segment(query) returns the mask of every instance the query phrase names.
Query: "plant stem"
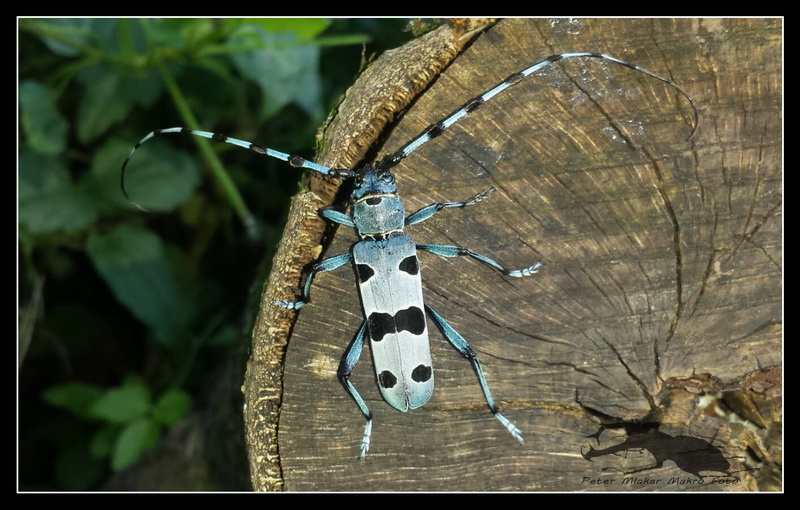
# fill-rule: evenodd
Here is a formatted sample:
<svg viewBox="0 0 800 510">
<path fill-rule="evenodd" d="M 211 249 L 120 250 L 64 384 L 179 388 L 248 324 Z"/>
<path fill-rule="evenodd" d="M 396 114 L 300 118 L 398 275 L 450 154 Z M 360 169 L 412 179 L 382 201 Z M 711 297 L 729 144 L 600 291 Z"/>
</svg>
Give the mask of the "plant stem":
<svg viewBox="0 0 800 510">
<path fill-rule="evenodd" d="M 201 154 L 208 164 L 217 182 L 221 187 L 224 194 L 244 225 L 251 239 L 256 237 L 256 223 L 244 200 L 207 139 L 198 137 L 192 137 L 197 145 Z M 177 109 L 186 126 L 196 131 L 201 129 L 184 96 L 163 62 L 159 60 L 157 67 Z"/>
</svg>

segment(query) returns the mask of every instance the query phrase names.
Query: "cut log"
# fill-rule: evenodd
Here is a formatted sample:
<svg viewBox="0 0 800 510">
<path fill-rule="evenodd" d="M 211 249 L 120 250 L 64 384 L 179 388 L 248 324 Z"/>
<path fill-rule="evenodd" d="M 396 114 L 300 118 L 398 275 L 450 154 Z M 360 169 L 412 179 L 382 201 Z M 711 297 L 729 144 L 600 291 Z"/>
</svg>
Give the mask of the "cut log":
<svg viewBox="0 0 800 510">
<path fill-rule="evenodd" d="M 491 390 L 503 413 L 519 427 L 527 442 L 522 446 L 491 416 L 471 366 L 429 324 L 436 384 L 433 399 L 420 409 L 401 414 L 382 402 L 366 351 L 352 378 L 374 415 L 371 449 L 365 461 L 357 460 L 364 419 L 335 376 L 343 352 L 363 320 L 352 269 L 318 275 L 310 303 L 296 314 L 272 307 L 272 299 L 288 299 L 300 284 L 299 271 L 316 258 L 345 253 L 357 238 L 343 227 L 319 255 L 322 224 L 312 211 L 332 198 L 299 197 L 286 235 L 310 244 L 279 253 L 262 305 L 246 386 L 246 422 L 254 487 L 305 491 L 644 490 L 780 490 L 782 326 L 781 20 L 597 19 L 589 20 L 505 20 L 484 31 L 413 102 L 398 122 L 383 129 L 371 155 L 390 154 L 435 121 L 506 77 L 551 54 L 582 51 L 606 53 L 671 78 L 696 99 L 701 123 L 691 140 L 693 114 L 689 103 L 670 86 L 636 71 L 595 59 L 571 59 L 551 65 L 502 93 L 406 158 L 394 171 L 408 213 L 435 202 L 461 201 L 492 186 L 498 190 L 485 202 L 463 209 L 448 210 L 406 231 L 420 243 L 456 244 L 487 255 L 514 269 L 544 261 L 538 275 L 510 279 L 473 260 L 420 255 L 426 301 L 467 339 L 483 364 Z M 707 456 L 686 460 L 685 450 L 695 438 L 708 444 Z M 357 137 L 362 131 L 342 122 L 330 136 Z M 320 162 L 331 165 L 356 164 L 327 153 Z M 369 81 L 347 95 L 370 90 Z"/>
</svg>

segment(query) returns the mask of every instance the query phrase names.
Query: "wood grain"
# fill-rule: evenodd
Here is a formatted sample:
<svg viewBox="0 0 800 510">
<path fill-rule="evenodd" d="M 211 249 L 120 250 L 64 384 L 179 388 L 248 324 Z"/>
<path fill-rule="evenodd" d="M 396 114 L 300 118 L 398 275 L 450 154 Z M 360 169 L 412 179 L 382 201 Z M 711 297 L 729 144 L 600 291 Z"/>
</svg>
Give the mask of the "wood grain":
<svg viewBox="0 0 800 510">
<path fill-rule="evenodd" d="M 690 141 L 692 109 L 673 89 L 645 75 L 601 61 L 575 59 L 548 67 L 502 94 L 406 159 L 395 171 L 408 212 L 434 202 L 463 200 L 492 185 L 498 189 L 487 202 L 461 210 L 448 210 L 408 231 L 420 242 L 464 245 L 513 268 L 544 260 L 540 273 L 527 279 L 508 279 L 476 262 L 421 255 L 426 300 L 468 339 L 483 363 L 491 389 L 505 415 L 519 426 L 528 442 L 521 446 L 489 414 L 471 367 L 431 328 L 437 390 L 425 408 L 400 414 L 381 401 L 366 353 L 352 378 L 375 415 L 372 447 L 365 463 L 356 460 L 364 420 L 335 377 L 340 358 L 363 318 L 351 269 L 318 276 L 311 303 L 299 312 L 286 350 L 277 441 L 285 490 L 459 490 L 772 490 L 780 488 L 781 367 L 782 309 L 781 20 L 597 19 L 592 20 L 506 20 L 485 31 L 449 65 L 385 135 L 379 154 L 391 152 L 470 98 L 532 62 L 556 53 L 579 51 L 604 52 L 674 79 L 698 101 L 702 124 Z M 581 453 L 624 441 L 618 429 L 590 439 L 601 424 L 657 422 L 665 435 L 701 437 L 722 451 L 741 480 L 735 484 L 666 484 L 666 479 L 696 479 L 672 461 L 638 475 L 663 480 L 660 484 L 620 486 L 624 473 L 654 463 L 647 451 L 627 457 L 610 455 L 588 462 Z M 341 228 L 323 256 L 346 252 L 356 236 Z M 616 485 L 593 484 L 586 480 L 616 480 Z"/>
</svg>

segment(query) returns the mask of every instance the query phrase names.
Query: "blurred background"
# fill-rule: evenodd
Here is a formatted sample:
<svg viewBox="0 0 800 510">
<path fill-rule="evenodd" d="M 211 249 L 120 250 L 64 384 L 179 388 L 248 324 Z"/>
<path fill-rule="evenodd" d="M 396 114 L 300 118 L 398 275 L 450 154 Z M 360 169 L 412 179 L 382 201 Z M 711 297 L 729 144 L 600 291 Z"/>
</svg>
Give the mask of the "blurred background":
<svg viewBox="0 0 800 510">
<path fill-rule="evenodd" d="M 185 135 L 165 135 L 149 141 L 137 152 L 126 172 L 126 191 L 150 213 L 137 210 L 120 192 L 120 166 L 136 142 L 155 129 L 179 126 L 219 132 L 313 160 L 316 133 L 363 66 L 386 49 L 399 46 L 414 36 L 402 19 L 18 19 L 18 470 L 19 491 L 103 490 L 250 490 L 243 436 L 241 387 L 250 339 L 249 330 L 271 254 L 281 234 L 291 196 L 297 192 L 300 174 L 281 162 L 232 146 Z"/>
</svg>

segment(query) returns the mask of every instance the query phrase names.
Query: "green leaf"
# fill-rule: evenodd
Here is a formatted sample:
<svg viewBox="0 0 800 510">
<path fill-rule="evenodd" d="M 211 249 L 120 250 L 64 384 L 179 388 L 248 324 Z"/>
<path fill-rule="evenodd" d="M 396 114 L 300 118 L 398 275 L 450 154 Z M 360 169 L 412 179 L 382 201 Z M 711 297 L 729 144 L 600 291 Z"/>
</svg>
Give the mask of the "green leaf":
<svg viewBox="0 0 800 510">
<path fill-rule="evenodd" d="M 200 182 L 200 173 L 198 165 L 198 158 L 172 147 L 163 141 L 158 139 L 150 141 L 138 150 L 126 169 L 125 180 L 125 189 L 132 199 L 150 212 L 171 212 L 184 203 L 192 196 Z M 131 207 L 120 190 L 120 167 L 133 146 L 133 142 L 124 142 L 113 140 L 101 147 L 94 155 L 91 166 L 91 178 L 95 180 L 91 185 L 102 199 L 117 206 Z"/>
<path fill-rule="evenodd" d="M 105 235 L 91 234 L 87 241 L 87 252 L 95 268 L 120 302 L 128 308 L 131 313 L 154 330 L 158 339 L 166 345 L 173 345 L 180 341 L 181 317 L 176 311 L 179 307 L 179 294 L 175 271 L 166 256 L 160 239 L 153 233 L 145 229 L 123 225 L 115 228 Z"/>
<path fill-rule="evenodd" d="M 153 418 L 154 422 L 169 426 L 177 422 L 183 418 L 189 410 L 191 403 L 191 398 L 186 392 L 179 390 L 172 390 L 162 395 L 155 404 L 153 411 Z"/>
<path fill-rule="evenodd" d="M 98 429 L 97 429 L 91 439 L 89 446 L 89 452 L 96 458 L 105 458 L 110 456 L 118 434 L 120 429 L 119 425 L 107 423 Z"/>
<path fill-rule="evenodd" d="M 160 428 L 153 422 L 149 419 L 143 418 L 129 424 L 122 429 L 115 443 L 112 454 L 111 463 L 112 470 L 116 472 L 121 471 L 135 462 L 140 458 L 142 453 L 156 444 L 160 437 Z"/>
<path fill-rule="evenodd" d="M 210 38 L 215 31 L 216 20 L 213 20 L 205 18 L 194 18 L 185 22 L 182 28 L 182 34 L 185 40 L 185 47 L 189 48 L 193 48 L 201 44 Z"/>
<path fill-rule="evenodd" d="M 104 65 L 97 65 L 81 69 L 77 77 L 85 85 L 85 93 L 78 108 L 77 131 L 78 139 L 83 143 L 88 143 L 107 131 L 112 126 L 126 118 L 133 108 L 139 106 L 148 107 L 157 99 L 163 88 L 163 84 L 156 71 L 151 69 L 143 76 L 120 75 L 112 72 Z"/>
<path fill-rule="evenodd" d="M 142 20 L 138 19 L 120 19 L 115 21 L 114 29 L 107 39 L 99 46 L 109 54 L 117 52 L 120 59 L 128 65 L 134 67 L 138 67 L 141 63 L 139 53 L 146 53 L 149 48 L 149 43 L 148 38 L 142 26 Z"/>
<path fill-rule="evenodd" d="M 20 155 L 19 164 L 19 222 L 34 233 L 63 232 L 72 232 L 88 227 L 96 218 L 96 211 L 82 191 L 73 185 L 68 171 L 61 159 L 42 155 L 31 151 L 25 151 Z"/>
<path fill-rule="evenodd" d="M 80 48 L 89 45 L 91 40 L 93 19 L 87 18 L 49 18 L 47 19 L 38 19 L 24 20 L 25 24 L 21 23 L 21 28 L 26 28 L 37 35 L 52 52 L 63 57 L 78 57 L 81 53 Z"/>
<path fill-rule="evenodd" d="M 99 386 L 84 383 L 72 382 L 48 388 L 42 395 L 43 399 L 50 405 L 54 407 L 66 410 L 80 417 L 89 417 L 89 407 L 102 396 L 103 391 Z"/>
<path fill-rule="evenodd" d="M 153 48 L 181 50 L 187 46 L 186 33 L 196 30 L 190 27 L 196 24 L 205 25 L 210 21 L 204 18 L 160 18 L 144 20 L 147 25 L 148 40 Z"/>
<path fill-rule="evenodd" d="M 62 153 L 66 146 L 66 140 L 68 128 L 68 122 L 59 111 L 52 91 L 42 84 L 34 81 L 24 81 L 19 85 L 20 119 L 23 131 L 27 138 L 27 142 L 32 149 L 43 154 L 54 155 Z"/>
<path fill-rule="evenodd" d="M 261 119 L 268 119 L 289 103 L 295 103 L 306 111 L 311 118 L 320 119 L 323 114 L 319 65 L 320 48 L 313 45 L 299 45 L 297 36 L 289 32 L 269 33 L 257 26 L 245 25 L 231 39 L 232 44 L 246 44 L 257 40 L 263 48 L 255 51 L 232 53 L 231 58 L 240 72 L 258 85 L 262 92 Z"/>
<path fill-rule="evenodd" d="M 89 410 L 92 416 L 107 422 L 117 424 L 127 424 L 140 419 L 150 411 L 151 405 L 151 398 L 149 389 L 137 379 L 129 378 L 121 386 L 107 390 L 99 399 L 93 403 Z"/>
<path fill-rule="evenodd" d="M 20 156 L 19 169 L 20 179 L 18 192 L 21 203 L 27 200 L 40 199 L 42 194 L 56 192 L 68 188 L 71 184 L 71 178 L 68 170 L 60 158 L 46 156 L 23 149 Z"/>
<path fill-rule="evenodd" d="M 115 55 L 121 50 L 118 43 L 119 33 L 119 27 L 120 23 L 128 23 L 130 20 L 111 18 L 92 18 L 90 27 L 92 38 L 92 47 L 100 50 L 106 55 Z"/>
<path fill-rule="evenodd" d="M 330 20 L 322 18 L 248 18 L 246 22 L 258 25 L 266 31 L 273 33 L 284 32 L 291 32 L 298 36 L 300 40 L 310 40 L 321 33 L 331 24 Z"/>
</svg>

